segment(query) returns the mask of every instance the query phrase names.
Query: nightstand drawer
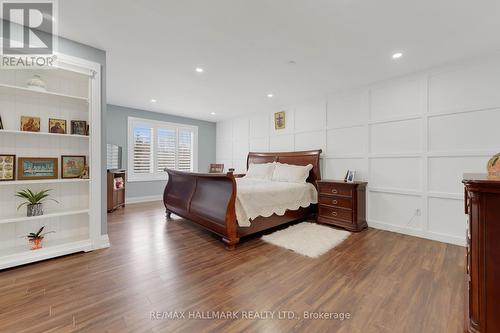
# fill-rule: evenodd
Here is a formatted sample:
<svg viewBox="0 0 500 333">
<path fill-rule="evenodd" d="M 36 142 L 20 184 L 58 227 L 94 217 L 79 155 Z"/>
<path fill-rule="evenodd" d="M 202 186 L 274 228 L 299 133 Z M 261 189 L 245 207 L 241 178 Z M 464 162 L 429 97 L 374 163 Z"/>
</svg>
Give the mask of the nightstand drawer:
<svg viewBox="0 0 500 333">
<path fill-rule="evenodd" d="M 323 205 L 339 207 L 350 209 L 352 209 L 353 203 L 352 204 L 352 199 L 343 197 L 333 196 L 320 195 L 319 198 L 319 204 Z"/>
<path fill-rule="evenodd" d="M 353 218 L 353 214 L 351 210 L 342 209 L 336 208 L 332 208 L 319 205 L 319 216 L 323 218 L 335 220 L 340 220 L 345 221 L 352 222 Z"/>
<path fill-rule="evenodd" d="M 319 193 L 322 194 L 338 195 L 343 196 L 347 196 L 352 197 L 352 187 L 347 185 L 335 183 L 319 183 Z"/>
</svg>

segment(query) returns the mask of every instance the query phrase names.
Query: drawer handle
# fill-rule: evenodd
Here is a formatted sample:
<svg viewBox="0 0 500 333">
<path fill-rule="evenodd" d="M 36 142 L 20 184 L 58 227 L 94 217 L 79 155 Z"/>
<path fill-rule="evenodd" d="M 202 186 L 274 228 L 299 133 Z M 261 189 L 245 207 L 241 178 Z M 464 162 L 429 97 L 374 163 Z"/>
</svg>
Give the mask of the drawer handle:
<svg viewBox="0 0 500 333">
<path fill-rule="evenodd" d="M 337 200 L 333 200 L 332 203 L 333 205 L 334 203 L 334 205 L 338 203 L 338 201 Z"/>
<path fill-rule="evenodd" d="M 339 193 L 338 192 L 337 189 L 332 189 L 331 192 L 335 194 Z"/>
<path fill-rule="evenodd" d="M 331 212 L 332 216 L 337 216 L 338 215 L 337 212 L 332 212 L 332 214 Z"/>
</svg>

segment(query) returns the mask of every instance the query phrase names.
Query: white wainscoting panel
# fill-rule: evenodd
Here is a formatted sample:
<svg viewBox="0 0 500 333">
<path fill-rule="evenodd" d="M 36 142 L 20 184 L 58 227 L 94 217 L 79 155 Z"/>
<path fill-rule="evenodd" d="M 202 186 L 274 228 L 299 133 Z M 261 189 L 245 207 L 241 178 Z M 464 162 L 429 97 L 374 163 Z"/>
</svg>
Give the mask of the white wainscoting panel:
<svg viewBox="0 0 500 333">
<path fill-rule="evenodd" d="M 455 237 L 459 239 L 465 237 L 466 221 L 466 216 L 464 213 L 463 205 L 464 205 L 462 200 L 458 200 L 439 198 L 429 198 L 429 224 L 428 228 L 430 232 Z"/>
<path fill-rule="evenodd" d="M 288 134 L 290 135 L 281 135 L 271 136 L 270 139 L 270 151 L 272 152 L 289 151 L 293 151 L 294 149 L 294 139 L 293 134 Z"/>
<path fill-rule="evenodd" d="M 469 66 L 458 66 L 432 75 L 429 80 L 429 113 L 440 113 L 482 109 L 496 107 L 500 104 L 500 60 L 497 58 L 490 60 L 485 60 Z"/>
<path fill-rule="evenodd" d="M 328 101 L 327 110 L 327 128 L 335 128 L 354 124 L 358 124 L 368 120 L 369 114 L 369 89 L 360 89 L 347 92 L 339 93 L 332 96 Z"/>
<path fill-rule="evenodd" d="M 461 181 L 463 172 L 484 172 L 487 161 L 492 154 L 499 151 L 498 128 L 500 120 L 500 53 L 483 59 L 470 60 L 333 94 L 326 100 L 320 100 L 292 106 L 286 109 L 286 129 L 274 130 L 274 112 L 265 112 L 238 119 L 222 121 L 217 124 L 217 159 L 228 167 L 243 168 L 244 143 L 250 151 L 293 151 L 323 148 L 321 164 L 323 178 L 343 179 L 347 169 L 356 170 L 356 179 L 368 181 L 367 204 L 369 226 L 460 245 L 465 245 L 465 229 L 462 198 L 463 192 Z M 248 127 L 248 135 L 240 133 Z M 219 142 L 223 137 L 228 143 Z"/>
<path fill-rule="evenodd" d="M 249 148 L 248 138 L 246 138 L 246 139 L 238 141 L 234 141 L 233 144 L 233 159 L 240 160 L 246 160 L 247 156 L 248 156 Z"/>
<path fill-rule="evenodd" d="M 247 141 L 249 136 L 249 119 L 247 118 L 238 118 L 233 120 L 233 140 L 242 140 Z"/>
<path fill-rule="evenodd" d="M 422 216 L 418 216 L 417 209 L 422 209 L 422 198 L 418 196 L 407 195 L 403 195 L 388 193 L 374 192 L 370 191 L 368 195 L 370 214 L 370 219 L 380 223 L 386 223 L 392 226 L 396 226 L 400 228 L 416 229 L 420 229 L 422 225 Z"/>
<path fill-rule="evenodd" d="M 371 153 L 375 154 L 394 153 L 407 153 L 422 152 L 422 139 L 421 141 L 422 132 L 421 125 L 422 119 L 416 119 L 414 120 L 401 121 L 385 123 L 379 123 L 371 125 L 370 134 L 370 145 Z"/>
<path fill-rule="evenodd" d="M 421 114 L 425 111 L 425 80 L 420 78 L 399 79 L 389 82 L 384 83 L 379 87 L 377 87 L 371 91 L 371 120 L 381 120 Z"/>
<path fill-rule="evenodd" d="M 494 150 L 500 148 L 500 141 L 498 138 L 498 124 L 500 124 L 500 108 L 491 110 L 461 113 L 429 118 L 429 150 L 434 152 L 449 151 L 477 151 Z"/>
<path fill-rule="evenodd" d="M 268 114 L 264 113 L 265 114 L 255 114 L 251 116 L 249 125 L 250 127 L 250 136 L 251 138 L 255 138 L 268 137 L 269 135 L 269 127 L 270 127 L 269 123 L 270 123 Z M 217 130 L 218 128 L 218 122 L 217 124 Z"/>
<path fill-rule="evenodd" d="M 457 194 L 459 197 L 463 195 L 463 186 L 461 182 L 457 182 L 457 179 L 461 179 L 463 173 L 471 173 L 486 170 L 486 162 L 489 157 L 487 156 L 483 156 L 479 157 L 433 157 L 429 158 L 429 169 L 428 167 L 429 175 L 428 187 L 430 192 Z"/>
<path fill-rule="evenodd" d="M 333 156 L 338 155 L 361 154 L 365 154 L 367 151 L 367 134 L 365 126 L 355 126 L 355 127 L 332 129 L 327 131 L 327 139 L 328 145 L 327 154 Z"/>
<path fill-rule="evenodd" d="M 269 137 L 258 137 L 260 138 L 256 138 L 250 139 L 249 148 L 250 152 L 268 152 L 269 150 Z"/>
<path fill-rule="evenodd" d="M 420 158 L 376 158 L 370 160 L 370 186 L 377 188 L 396 189 L 401 190 L 418 191 L 422 191 L 422 182 L 421 178 L 422 171 L 421 166 L 422 162 Z"/>
<path fill-rule="evenodd" d="M 321 149 L 326 150 L 326 143 L 324 131 L 312 131 L 310 132 L 302 132 L 295 134 L 295 146 L 293 150 L 300 151 L 304 150 Z"/>
</svg>

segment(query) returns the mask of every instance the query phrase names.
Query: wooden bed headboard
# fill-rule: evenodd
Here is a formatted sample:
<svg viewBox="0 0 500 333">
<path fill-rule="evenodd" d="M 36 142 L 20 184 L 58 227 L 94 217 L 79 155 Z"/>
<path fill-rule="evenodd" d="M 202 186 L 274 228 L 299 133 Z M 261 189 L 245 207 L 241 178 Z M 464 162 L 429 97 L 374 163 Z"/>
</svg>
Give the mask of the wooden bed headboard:
<svg viewBox="0 0 500 333">
<path fill-rule="evenodd" d="M 251 164 L 258 164 L 276 162 L 287 164 L 298 165 L 305 166 L 309 164 L 313 165 L 313 168 L 310 172 L 309 178 L 306 180 L 316 186 L 316 180 L 321 180 L 320 163 L 320 155 L 322 152 L 321 148 L 318 150 L 292 152 L 279 152 L 265 153 L 249 152 L 247 160 L 247 170 L 250 163 Z"/>
</svg>

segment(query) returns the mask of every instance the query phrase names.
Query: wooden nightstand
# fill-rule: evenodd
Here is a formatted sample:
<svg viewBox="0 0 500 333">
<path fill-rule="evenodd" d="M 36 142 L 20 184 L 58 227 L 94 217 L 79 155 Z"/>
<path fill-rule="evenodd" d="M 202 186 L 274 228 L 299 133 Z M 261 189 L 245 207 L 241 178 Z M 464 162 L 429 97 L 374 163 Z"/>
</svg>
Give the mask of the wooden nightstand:
<svg viewBox="0 0 500 333">
<path fill-rule="evenodd" d="M 317 182 L 319 192 L 317 222 L 322 223 L 329 224 L 344 228 L 350 231 L 359 232 L 367 227 L 366 216 L 366 182 L 358 182 L 348 183 L 343 181 L 331 180 L 321 180 Z"/>
</svg>

